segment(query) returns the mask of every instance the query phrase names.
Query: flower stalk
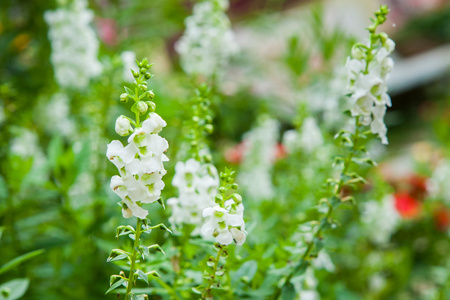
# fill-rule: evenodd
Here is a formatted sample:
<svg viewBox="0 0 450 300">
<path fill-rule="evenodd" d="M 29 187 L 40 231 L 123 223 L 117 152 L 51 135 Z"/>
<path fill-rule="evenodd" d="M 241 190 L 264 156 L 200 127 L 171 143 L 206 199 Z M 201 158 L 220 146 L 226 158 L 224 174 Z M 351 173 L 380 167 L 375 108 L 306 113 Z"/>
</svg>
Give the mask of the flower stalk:
<svg viewBox="0 0 450 300">
<path fill-rule="evenodd" d="M 347 64 L 349 79 L 348 87 L 350 94 L 351 110 L 347 113 L 353 117 L 355 121 L 354 131 L 342 130 L 335 136 L 341 147 L 347 149 L 346 157 L 338 156 L 334 158 L 334 166 L 341 169 L 339 178 L 331 178 L 326 181 L 329 189 L 327 198 L 322 200 L 321 204 L 326 203 L 325 216 L 315 223 L 318 225 L 312 234 L 311 240 L 307 242 L 307 246 L 304 253 L 296 264 L 275 289 L 272 299 L 277 299 L 284 293 L 289 294 L 294 288 L 290 279 L 306 272 L 312 260 L 316 258 L 323 247 L 323 232 L 328 229 L 332 229 L 337 226 L 333 218 L 333 212 L 345 201 L 354 201 L 354 196 L 346 196 L 342 193 L 345 187 L 356 187 L 360 184 L 367 183 L 365 179 L 352 170 L 357 169 L 357 165 L 369 164 L 373 166 L 377 165 L 368 155 L 365 146 L 370 138 L 377 134 L 383 143 L 387 143 L 386 134 L 387 130 L 383 120 L 386 109 L 386 105 L 390 106 L 390 101 L 385 82 L 392 68 L 392 60 L 387 56 L 394 48 L 392 40 L 388 39 L 386 33 L 375 34 L 377 27 L 385 21 L 388 10 L 386 6 L 381 6 L 379 11 L 375 13 L 376 18 L 368 28 L 370 35 L 369 45 L 356 44 L 352 50 L 352 59 L 348 59 Z M 366 128 L 370 124 L 370 129 Z"/>
</svg>

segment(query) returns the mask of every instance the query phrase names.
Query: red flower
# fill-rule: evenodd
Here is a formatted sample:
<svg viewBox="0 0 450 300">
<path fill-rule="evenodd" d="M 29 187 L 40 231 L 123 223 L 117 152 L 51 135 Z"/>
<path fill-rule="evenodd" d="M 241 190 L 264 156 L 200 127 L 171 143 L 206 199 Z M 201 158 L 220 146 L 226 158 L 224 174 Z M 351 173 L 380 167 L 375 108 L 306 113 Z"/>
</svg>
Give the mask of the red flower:
<svg viewBox="0 0 450 300">
<path fill-rule="evenodd" d="M 408 194 L 403 192 L 404 193 L 398 193 L 394 194 L 395 202 L 395 207 L 397 211 L 403 218 L 408 219 L 412 219 L 416 217 L 420 214 L 421 210 L 421 203 L 417 200 Z"/>
<path fill-rule="evenodd" d="M 438 230 L 443 231 L 447 230 L 450 225 L 450 212 L 446 207 L 442 206 L 441 206 L 434 211 L 434 218 L 436 226 Z"/>
</svg>

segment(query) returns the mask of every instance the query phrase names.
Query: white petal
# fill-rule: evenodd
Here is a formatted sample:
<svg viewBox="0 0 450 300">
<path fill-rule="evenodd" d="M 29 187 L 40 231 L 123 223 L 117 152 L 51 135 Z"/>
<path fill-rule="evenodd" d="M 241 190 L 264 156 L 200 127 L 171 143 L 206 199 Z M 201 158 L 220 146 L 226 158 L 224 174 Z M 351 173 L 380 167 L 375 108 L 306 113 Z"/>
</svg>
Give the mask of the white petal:
<svg viewBox="0 0 450 300">
<path fill-rule="evenodd" d="M 236 228 L 231 228 L 230 231 L 232 235 L 234 240 L 235 240 L 236 244 L 240 246 L 241 245 L 245 242 L 246 238 L 246 234 L 242 231 Z"/>
<path fill-rule="evenodd" d="M 205 208 L 202 213 L 202 216 L 205 217 L 211 216 L 213 214 L 215 210 L 213 207 L 207 207 L 209 208 Z"/>
<path fill-rule="evenodd" d="M 158 125 L 154 120 L 150 119 L 146 119 L 142 124 L 142 127 L 144 131 L 148 134 L 151 134 L 155 129 Z"/>
<path fill-rule="evenodd" d="M 229 231 L 227 230 L 223 230 L 222 232 L 221 230 L 216 238 L 216 241 L 221 244 L 224 245 L 228 245 L 232 243 L 233 241 L 233 237 Z"/>
</svg>

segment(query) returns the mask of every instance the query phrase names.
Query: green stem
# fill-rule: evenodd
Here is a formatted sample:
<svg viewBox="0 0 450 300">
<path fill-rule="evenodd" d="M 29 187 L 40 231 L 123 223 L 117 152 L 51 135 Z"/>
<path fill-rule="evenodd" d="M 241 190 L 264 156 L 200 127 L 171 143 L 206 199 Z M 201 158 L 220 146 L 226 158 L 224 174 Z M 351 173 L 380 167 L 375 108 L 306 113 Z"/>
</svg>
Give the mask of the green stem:
<svg viewBox="0 0 450 300">
<path fill-rule="evenodd" d="M 126 291 L 125 300 L 131 299 L 128 297 L 132 290 L 134 279 L 135 266 L 136 262 L 136 258 L 139 248 L 139 242 L 141 231 L 141 219 L 137 218 L 136 230 L 134 242 L 132 255 L 131 260 L 130 273 L 129 271 L 128 282 Z"/>
<path fill-rule="evenodd" d="M 204 292 L 202 296 L 202 299 L 208 299 L 212 297 L 211 290 L 211 288 L 215 281 L 218 264 L 221 256 L 224 250 L 224 246 L 220 245 L 220 248 L 217 255 L 213 269 L 213 272 L 211 276 L 207 287 Z"/>
<path fill-rule="evenodd" d="M 326 226 L 328 224 L 328 220 L 332 215 L 334 208 L 331 202 L 328 206 L 328 211 L 326 215 L 321 219 L 320 226 L 314 235 L 305 252 L 298 263 L 290 274 L 286 278 L 285 282 L 282 286 L 286 286 L 290 281 L 294 275 L 303 266 L 305 262 L 308 263 L 308 258 L 313 248 L 314 244 L 314 240 L 319 239 L 323 230 Z M 357 146 L 359 138 L 359 117 L 356 120 L 356 127 L 354 136 L 352 149 L 345 160 L 339 183 L 337 187 L 334 191 L 333 196 L 341 199 L 340 195 L 345 185 L 343 178 L 347 173 L 350 166 L 353 158 L 357 150 Z M 277 288 L 273 296 L 274 300 L 279 298 L 283 289 L 278 287 Z"/>
</svg>

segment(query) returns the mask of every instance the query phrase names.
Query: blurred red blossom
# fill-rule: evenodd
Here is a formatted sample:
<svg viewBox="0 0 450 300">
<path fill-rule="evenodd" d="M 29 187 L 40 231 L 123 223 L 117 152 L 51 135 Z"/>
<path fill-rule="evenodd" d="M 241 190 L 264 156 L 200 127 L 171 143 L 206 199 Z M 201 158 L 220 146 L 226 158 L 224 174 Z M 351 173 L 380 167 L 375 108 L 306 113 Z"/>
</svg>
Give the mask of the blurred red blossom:
<svg viewBox="0 0 450 300">
<path fill-rule="evenodd" d="M 399 193 L 394 194 L 395 202 L 395 207 L 397 211 L 401 216 L 402 218 L 407 219 L 413 219 L 420 215 L 420 214 L 422 210 L 422 206 L 420 202 L 416 199 L 411 196 L 407 193 L 403 192 Z"/>
<path fill-rule="evenodd" d="M 117 23 L 114 19 L 104 18 L 100 18 L 100 17 L 96 19 L 99 37 L 105 44 L 109 46 L 113 46 L 117 44 L 118 40 L 118 33 L 117 35 L 118 29 Z"/>
<path fill-rule="evenodd" d="M 245 141 L 242 142 L 238 144 L 237 144 L 230 148 L 225 151 L 225 160 L 231 163 L 236 164 L 240 164 L 246 151 L 246 145 Z M 275 161 L 279 160 L 287 156 L 287 152 L 285 147 L 280 143 L 279 143 L 274 147 L 276 147 L 275 152 Z"/>
</svg>

